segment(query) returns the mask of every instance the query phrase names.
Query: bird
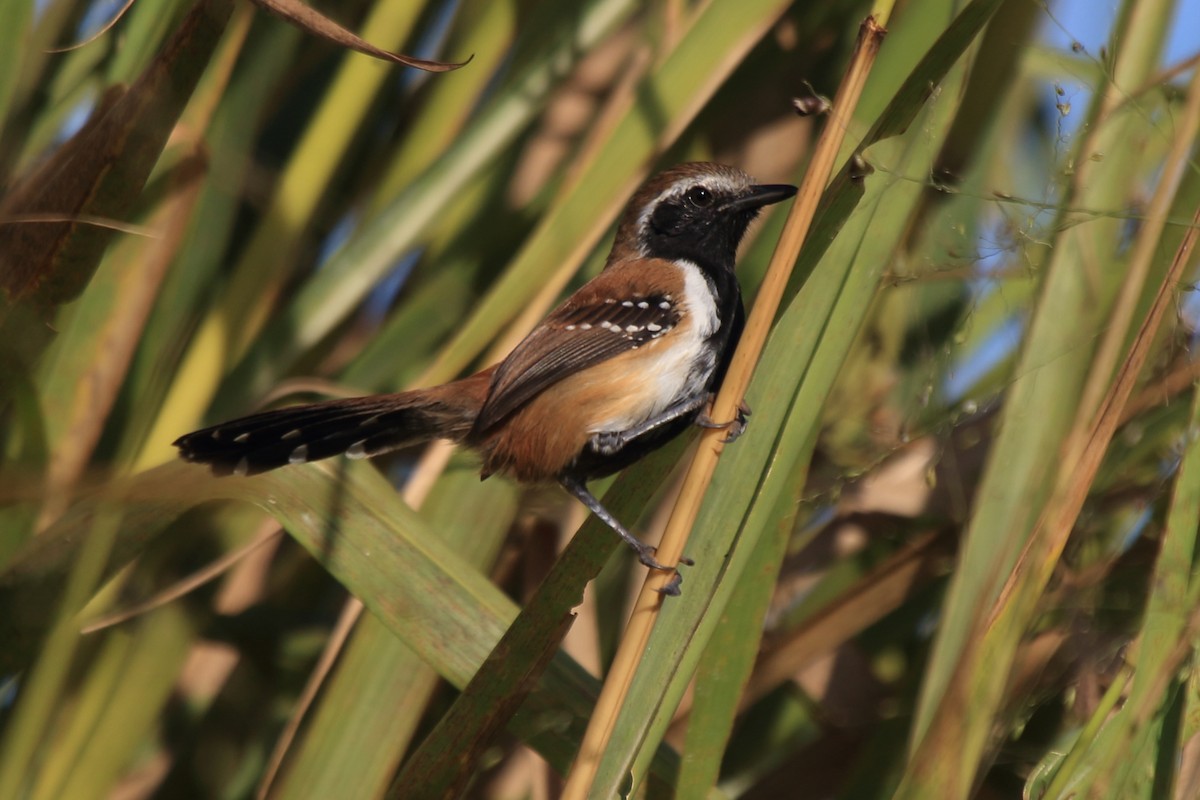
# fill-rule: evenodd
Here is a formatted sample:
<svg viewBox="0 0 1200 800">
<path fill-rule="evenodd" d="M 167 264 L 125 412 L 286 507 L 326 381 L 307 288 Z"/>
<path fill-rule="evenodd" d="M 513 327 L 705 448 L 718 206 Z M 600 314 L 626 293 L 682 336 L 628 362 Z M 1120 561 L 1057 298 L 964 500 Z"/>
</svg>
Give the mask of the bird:
<svg viewBox="0 0 1200 800">
<path fill-rule="evenodd" d="M 619 219 L 612 248 L 602 271 L 564 300 L 499 363 L 451 383 L 397 393 L 347 398 L 260 412 L 185 434 L 173 442 L 183 460 L 208 465 L 215 475 L 250 475 L 342 454 L 357 460 L 437 439 L 446 439 L 475 449 L 482 458 L 481 478 L 501 472 L 523 483 L 558 483 L 619 535 L 650 569 L 675 571 L 655 559 L 655 549 L 630 533 L 587 488 L 588 481 L 618 472 L 693 426 L 726 427 L 735 436 L 745 424 L 744 406 L 737 419 L 716 424 L 704 413 L 723 377 L 744 326 L 745 315 L 740 286 L 734 270 L 738 245 L 761 208 L 791 198 L 798 189 L 791 184 L 759 184 L 740 169 L 718 163 L 694 162 L 677 165 L 650 177 L 631 197 Z M 679 592 L 674 581 L 667 593 Z"/>
</svg>

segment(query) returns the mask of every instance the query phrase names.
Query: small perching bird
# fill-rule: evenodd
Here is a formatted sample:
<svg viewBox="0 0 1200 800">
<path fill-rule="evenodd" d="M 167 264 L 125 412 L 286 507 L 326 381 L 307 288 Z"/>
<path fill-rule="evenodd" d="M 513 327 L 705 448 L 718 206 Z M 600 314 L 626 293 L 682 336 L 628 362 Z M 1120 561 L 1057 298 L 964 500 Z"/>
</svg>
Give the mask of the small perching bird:
<svg viewBox="0 0 1200 800">
<path fill-rule="evenodd" d="M 337 455 L 365 458 L 438 438 L 464 444 L 481 453 L 483 478 L 502 471 L 523 482 L 557 481 L 620 535 L 649 568 L 670 570 L 654 559 L 654 548 L 640 541 L 615 519 L 586 488 L 586 481 L 617 472 L 695 424 L 713 425 L 702 412 L 724 374 L 743 327 L 744 309 L 734 268 L 737 246 L 760 208 L 795 195 L 792 185 L 759 185 L 738 169 L 713 163 L 687 163 L 662 172 L 646 182 L 625 207 L 605 269 L 568 298 L 498 364 L 463 379 L 435 387 L 289 407 L 240 418 L 181 436 L 174 444 L 185 460 L 211 465 L 214 474 L 248 475 Z"/>
</svg>

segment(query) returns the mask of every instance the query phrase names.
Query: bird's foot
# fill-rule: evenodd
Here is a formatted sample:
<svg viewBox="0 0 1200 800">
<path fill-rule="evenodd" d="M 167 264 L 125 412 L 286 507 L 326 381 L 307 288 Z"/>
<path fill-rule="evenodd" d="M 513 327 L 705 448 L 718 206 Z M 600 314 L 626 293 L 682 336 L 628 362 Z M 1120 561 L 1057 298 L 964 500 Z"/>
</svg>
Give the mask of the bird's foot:
<svg viewBox="0 0 1200 800">
<path fill-rule="evenodd" d="M 744 433 L 748 423 L 748 418 L 752 413 L 744 401 L 739 403 L 735 419 L 719 423 L 714 421 L 705 413 L 698 414 L 694 423 L 700 427 L 710 429 L 720 429 L 728 431 L 722 441 L 727 444 L 737 440 Z"/>
<path fill-rule="evenodd" d="M 694 566 L 694 561 L 686 557 L 681 557 L 676 567 L 665 566 L 653 558 L 657 548 L 644 544 L 637 549 L 640 563 L 652 569 L 674 573 L 666 585 L 657 589 L 658 592 L 667 596 L 679 596 L 681 592 L 680 586 L 682 582 L 682 576 L 677 569 L 678 565 Z"/>
</svg>

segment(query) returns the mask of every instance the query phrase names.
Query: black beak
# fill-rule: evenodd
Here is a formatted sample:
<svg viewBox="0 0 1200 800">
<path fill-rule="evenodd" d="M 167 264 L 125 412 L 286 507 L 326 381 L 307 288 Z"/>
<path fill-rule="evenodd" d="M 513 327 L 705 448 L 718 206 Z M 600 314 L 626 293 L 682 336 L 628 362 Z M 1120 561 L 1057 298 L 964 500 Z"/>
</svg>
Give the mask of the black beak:
<svg viewBox="0 0 1200 800">
<path fill-rule="evenodd" d="M 756 185 L 749 188 L 746 193 L 724 204 L 721 210 L 728 213 L 734 213 L 749 210 L 753 210 L 785 200 L 795 195 L 798 190 L 796 186 L 785 184 L 767 184 L 765 185 Z"/>
</svg>

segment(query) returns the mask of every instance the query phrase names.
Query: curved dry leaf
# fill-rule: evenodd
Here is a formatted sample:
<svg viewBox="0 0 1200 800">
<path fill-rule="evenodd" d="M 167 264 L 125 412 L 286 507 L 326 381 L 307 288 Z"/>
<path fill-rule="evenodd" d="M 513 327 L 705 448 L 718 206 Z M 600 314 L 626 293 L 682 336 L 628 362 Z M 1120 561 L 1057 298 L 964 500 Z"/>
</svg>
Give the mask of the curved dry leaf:
<svg viewBox="0 0 1200 800">
<path fill-rule="evenodd" d="M 376 58 L 432 72 L 445 72 L 455 70 L 470 62 L 471 58 L 461 63 L 454 63 L 420 59 L 392 52 L 376 47 L 312 8 L 296 0 L 252 0 L 258 6 L 309 33 L 332 43 Z"/>
<path fill-rule="evenodd" d="M 99 39 L 114 27 L 126 14 L 133 4 L 135 0 L 126 0 L 123 6 L 103 25 L 91 35 L 81 41 L 60 47 L 48 48 L 44 52 L 51 54 L 65 53 L 80 49 Z"/>
</svg>

